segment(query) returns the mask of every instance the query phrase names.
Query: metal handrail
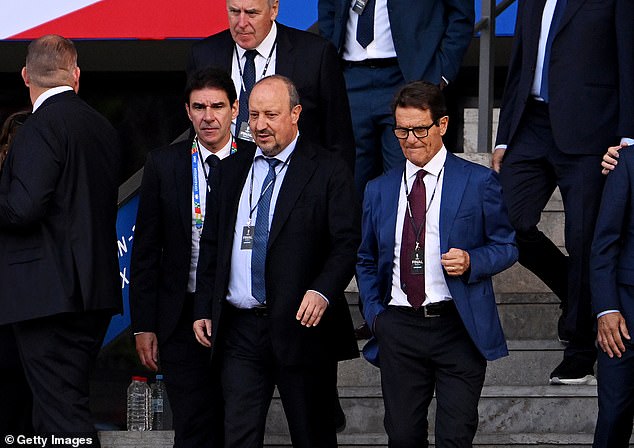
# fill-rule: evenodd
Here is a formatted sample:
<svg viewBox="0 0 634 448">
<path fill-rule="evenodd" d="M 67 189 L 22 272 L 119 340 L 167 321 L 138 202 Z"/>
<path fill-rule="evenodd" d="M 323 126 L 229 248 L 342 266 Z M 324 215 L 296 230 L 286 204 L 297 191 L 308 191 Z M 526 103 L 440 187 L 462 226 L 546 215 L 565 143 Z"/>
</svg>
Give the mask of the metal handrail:
<svg viewBox="0 0 634 448">
<path fill-rule="evenodd" d="M 489 153 L 492 149 L 492 119 L 494 76 L 494 52 L 493 50 L 495 38 L 495 18 L 517 0 L 502 0 L 499 4 L 495 5 L 495 0 L 482 0 L 482 18 L 474 25 L 474 33 L 480 33 L 479 81 L 478 108 L 478 136 L 477 153 Z"/>
</svg>

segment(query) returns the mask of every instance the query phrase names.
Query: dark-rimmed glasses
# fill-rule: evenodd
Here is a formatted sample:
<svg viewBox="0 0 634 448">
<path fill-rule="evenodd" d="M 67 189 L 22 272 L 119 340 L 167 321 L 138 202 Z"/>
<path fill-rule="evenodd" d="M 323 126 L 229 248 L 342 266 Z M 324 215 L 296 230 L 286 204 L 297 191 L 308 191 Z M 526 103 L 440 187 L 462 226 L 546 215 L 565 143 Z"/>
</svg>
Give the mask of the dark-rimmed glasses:
<svg viewBox="0 0 634 448">
<path fill-rule="evenodd" d="M 401 140 L 406 140 L 409 136 L 411 131 L 417 139 L 422 139 L 428 136 L 429 131 L 433 126 L 438 125 L 438 120 L 437 120 L 427 126 L 419 126 L 410 128 L 398 127 L 393 127 L 393 132 L 396 137 Z"/>
</svg>

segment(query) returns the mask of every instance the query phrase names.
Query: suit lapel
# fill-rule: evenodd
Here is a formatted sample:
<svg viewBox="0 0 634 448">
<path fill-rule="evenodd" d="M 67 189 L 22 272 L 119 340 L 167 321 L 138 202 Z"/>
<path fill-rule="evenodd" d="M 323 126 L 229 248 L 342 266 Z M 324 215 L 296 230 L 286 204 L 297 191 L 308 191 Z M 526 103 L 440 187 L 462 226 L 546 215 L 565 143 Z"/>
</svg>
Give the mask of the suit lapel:
<svg viewBox="0 0 634 448">
<path fill-rule="evenodd" d="M 529 0 L 525 7 L 532 9 L 522 16 L 525 17 L 524 30 L 529 33 L 530 38 L 526 39 L 527 50 L 526 53 L 531 56 L 531 60 L 536 61 L 538 47 L 541 30 L 541 26 L 543 11 L 547 0 Z"/>
<path fill-rule="evenodd" d="M 395 243 L 395 232 L 397 217 L 399 197 L 402 177 L 404 168 L 390 171 L 387 175 L 385 187 L 380 190 L 380 202 L 382 211 L 380 228 L 382 245 L 385 250 L 389 254 L 391 262 L 391 254 L 393 254 Z M 389 273 L 391 277 L 391 270 Z"/>
<path fill-rule="evenodd" d="M 277 30 L 276 66 L 275 69 L 275 73 L 288 77 L 288 78 L 293 79 L 293 65 L 292 61 L 301 60 L 301 58 L 297 59 L 294 53 L 294 47 L 288 36 L 285 26 L 276 22 Z"/>
<path fill-rule="evenodd" d="M 587 0 L 568 0 L 567 4 L 557 31 L 557 35 L 561 31 Z"/>
<path fill-rule="evenodd" d="M 458 172 L 460 166 L 463 162 L 456 156 L 448 152 L 444 167 L 444 173 L 441 198 L 439 227 L 440 231 L 440 243 L 441 253 L 445 252 L 449 249 L 448 244 L 448 238 L 463 196 L 469 177 L 463 172 Z"/>
<path fill-rule="evenodd" d="M 317 166 L 316 162 L 312 160 L 314 156 L 314 149 L 303 142 L 300 136 L 288 166 L 288 171 L 285 176 L 277 199 L 268 240 L 268 247 L 271 247 L 288 217 L 293 209 L 296 202 L 304 188 L 311 178 Z"/>
<path fill-rule="evenodd" d="M 235 43 L 232 38 L 229 29 L 224 32 L 226 33 L 224 37 L 226 41 L 225 45 L 221 45 L 216 48 L 214 46 L 214 52 L 218 52 L 216 58 L 217 62 L 215 65 L 224 68 L 230 75 L 232 71 L 232 66 L 235 48 Z"/>
<path fill-rule="evenodd" d="M 175 158 L 175 162 L 173 167 L 174 181 L 176 188 L 176 197 L 178 204 L 178 208 L 183 226 L 183 230 L 189 235 L 188 239 L 191 239 L 192 205 L 192 183 L 193 185 L 191 158 L 191 141 L 186 141 L 180 146 Z"/>
</svg>

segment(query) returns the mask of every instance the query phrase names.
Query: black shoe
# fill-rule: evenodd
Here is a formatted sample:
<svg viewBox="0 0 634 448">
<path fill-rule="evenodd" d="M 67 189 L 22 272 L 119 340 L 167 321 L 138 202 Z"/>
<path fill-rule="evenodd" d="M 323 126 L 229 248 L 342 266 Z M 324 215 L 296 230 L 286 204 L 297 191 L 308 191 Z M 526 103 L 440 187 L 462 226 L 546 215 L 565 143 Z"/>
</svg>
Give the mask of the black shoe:
<svg viewBox="0 0 634 448">
<path fill-rule="evenodd" d="M 596 385 L 597 383 L 594 374 L 593 366 L 588 366 L 587 363 L 582 363 L 572 358 L 564 358 L 562 362 L 555 368 L 551 374 L 549 383 L 552 385 Z"/>
<path fill-rule="evenodd" d="M 363 340 L 368 339 L 372 337 L 372 334 L 368 325 L 366 322 L 364 322 L 356 328 L 354 329 L 356 339 L 359 340 Z"/>
</svg>

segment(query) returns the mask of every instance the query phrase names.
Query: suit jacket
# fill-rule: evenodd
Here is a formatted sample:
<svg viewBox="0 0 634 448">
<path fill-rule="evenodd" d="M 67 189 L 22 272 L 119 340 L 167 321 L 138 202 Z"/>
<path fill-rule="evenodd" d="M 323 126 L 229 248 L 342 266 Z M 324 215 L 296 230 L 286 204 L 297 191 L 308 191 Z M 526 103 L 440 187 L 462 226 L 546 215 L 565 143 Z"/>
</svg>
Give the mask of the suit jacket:
<svg viewBox="0 0 634 448">
<path fill-rule="evenodd" d="M 131 260 L 130 304 L 133 331 L 138 332 L 143 331 L 157 333 L 160 342 L 165 341 L 173 332 L 181 315 L 187 289 L 191 256 L 192 234 L 192 185 L 191 138 L 150 152 L 147 157 L 140 192 L 140 199 L 135 228 L 135 234 Z"/>
<path fill-rule="evenodd" d="M 620 151 L 619 163 L 615 169 L 607 178 L 603 192 L 602 202 L 597 221 L 590 259 L 590 280 L 593 310 L 596 314 L 609 310 L 619 310 L 626 320 L 628 330 L 634 328 L 634 194 L 634 155 L 633 146 Z"/>
<path fill-rule="evenodd" d="M 503 204 L 501 189 L 494 171 L 461 159 L 447 152 L 442 186 L 439 224 L 441 253 L 446 253 L 451 247 L 468 251 L 471 263 L 469 271 L 460 277 L 444 276 L 460 316 L 469 335 L 480 352 L 488 361 L 507 355 L 507 349 L 496 306 L 491 277 L 509 267 L 517 260 L 518 254 L 514 239 L 515 235 Z M 364 198 L 362 228 L 362 241 L 358 252 L 357 277 L 366 322 L 371 323 L 385 309 L 391 299 L 392 275 L 398 202 L 404 167 L 399 167 L 368 183 Z M 372 339 L 363 351 L 370 362 L 377 363 L 377 342 Z"/>
<path fill-rule="evenodd" d="M 266 281 L 271 341 L 277 359 L 284 364 L 301 365 L 359 357 L 348 306 L 343 296 L 343 292 L 354 272 L 355 253 L 359 242 L 359 216 L 351 174 L 339 157 L 300 137 L 295 148 L 281 187 L 274 212 L 268 242 L 266 261 Z M 212 214 L 205 224 L 201 241 L 201 250 L 197 272 L 197 289 L 195 303 L 195 319 L 208 318 L 212 319 L 212 351 L 222 331 L 222 313 L 229 286 L 232 245 L 240 196 L 253 161 L 254 151 L 247 150 L 221 162 L 215 176 L 218 186 L 214 188 Z M 330 303 L 318 327 L 306 328 L 299 324 L 295 317 L 306 290 L 316 290 L 328 298 Z"/>
<path fill-rule="evenodd" d="M 302 108 L 299 124 L 300 132 L 304 137 L 332 151 L 338 152 L 353 172 L 355 160 L 355 146 L 349 107 L 345 83 L 335 49 L 327 41 L 316 35 L 277 23 L 277 40 L 275 73 L 285 76 L 292 80 L 298 91 Z M 187 67 L 187 73 L 206 67 L 215 66 L 231 73 L 235 44 L 228 29 L 198 42 L 193 45 Z"/>
<path fill-rule="evenodd" d="M 103 117 L 70 90 L 48 98 L 18 131 L 0 179 L 0 324 L 27 320 L 61 313 L 91 310 L 121 310 L 121 294 L 117 250 L 116 220 L 118 187 L 121 155 L 115 130 Z"/>
<path fill-rule="evenodd" d="M 561 152 L 572 154 L 602 154 L 608 146 L 617 144 L 621 137 L 634 137 L 634 28 L 631 21 L 634 16 L 634 3 L 630 0 L 569 0 L 553 41 L 549 69 L 549 111 L 553 137 Z M 545 0 L 519 0 L 515 36 L 501 112 L 496 144 L 511 144 L 529 98 L 535 70 L 542 15 Z"/>
<path fill-rule="evenodd" d="M 470 0 L 439 0 L 427 1 L 387 0 L 391 32 L 400 68 L 406 81 L 425 80 L 439 85 L 442 76 L 451 81 L 456 79 L 464 55 L 471 41 L 474 23 L 474 2 Z M 333 42 L 341 54 L 345 44 L 347 23 L 351 4 L 349 0 L 319 0 L 318 5 L 320 34 Z"/>
</svg>

